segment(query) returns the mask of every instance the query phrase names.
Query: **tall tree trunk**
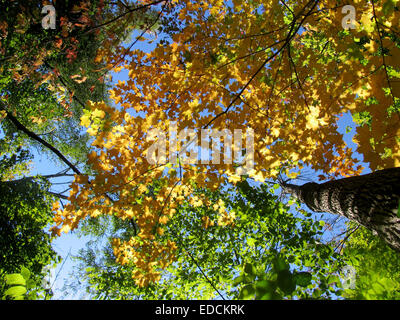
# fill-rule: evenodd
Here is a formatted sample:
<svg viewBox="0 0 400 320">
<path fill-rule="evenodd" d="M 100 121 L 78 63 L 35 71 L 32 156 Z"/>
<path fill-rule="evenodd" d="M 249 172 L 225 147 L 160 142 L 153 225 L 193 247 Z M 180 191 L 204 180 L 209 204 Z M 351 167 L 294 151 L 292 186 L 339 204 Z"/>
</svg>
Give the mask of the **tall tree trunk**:
<svg viewBox="0 0 400 320">
<path fill-rule="evenodd" d="M 283 183 L 282 185 L 283 191 L 291 194 L 308 206 L 308 208 L 315 212 L 325 212 L 342 215 L 349 219 L 357 222 L 375 233 L 385 240 L 391 248 L 400 251 L 400 217 L 398 212 L 400 203 L 400 167 L 377 171 L 369 174 L 340 179 L 319 184 L 314 182 L 305 184 L 300 186 L 296 185 Z"/>
</svg>

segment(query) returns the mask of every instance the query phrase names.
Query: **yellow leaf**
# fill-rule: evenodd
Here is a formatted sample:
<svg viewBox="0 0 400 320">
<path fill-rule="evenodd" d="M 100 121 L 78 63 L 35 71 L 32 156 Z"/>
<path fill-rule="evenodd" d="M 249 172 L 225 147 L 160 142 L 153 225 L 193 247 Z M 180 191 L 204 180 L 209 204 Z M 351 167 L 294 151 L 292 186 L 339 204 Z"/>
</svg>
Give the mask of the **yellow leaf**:
<svg viewBox="0 0 400 320">
<path fill-rule="evenodd" d="M 310 106 L 309 109 L 310 109 L 310 113 L 306 116 L 307 124 L 306 123 L 306 128 L 313 130 L 317 129 L 319 126 L 318 118 L 319 114 L 319 108 L 315 106 Z"/>
<path fill-rule="evenodd" d="M 100 110 L 96 108 L 92 113 L 92 116 L 96 118 L 100 118 L 103 119 L 105 116 L 105 112 L 102 110 Z"/>
<path fill-rule="evenodd" d="M 85 114 L 81 116 L 81 126 L 88 127 L 89 127 L 91 123 L 90 116 L 87 114 Z"/>
<path fill-rule="evenodd" d="M 234 183 L 241 181 L 241 176 L 233 174 L 234 175 L 230 175 L 228 179 L 229 182 Z"/>
</svg>

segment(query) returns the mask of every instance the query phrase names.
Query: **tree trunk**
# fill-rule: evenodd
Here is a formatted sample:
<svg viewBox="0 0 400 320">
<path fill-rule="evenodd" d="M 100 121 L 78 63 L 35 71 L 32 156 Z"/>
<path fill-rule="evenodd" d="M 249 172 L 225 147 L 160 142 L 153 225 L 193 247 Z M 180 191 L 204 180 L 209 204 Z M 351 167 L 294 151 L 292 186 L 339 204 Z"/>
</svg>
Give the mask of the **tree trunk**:
<svg viewBox="0 0 400 320">
<path fill-rule="evenodd" d="M 291 194 L 308 206 L 308 208 L 315 212 L 325 212 L 341 215 L 364 226 L 385 240 L 391 248 L 400 251 L 400 216 L 399 212 L 400 198 L 400 167 L 377 171 L 369 174 L 340 179 L 320 184 L 312 182 L 299 186 L 291 184 L 282 184 L 283 191 Z"/>
</svg>

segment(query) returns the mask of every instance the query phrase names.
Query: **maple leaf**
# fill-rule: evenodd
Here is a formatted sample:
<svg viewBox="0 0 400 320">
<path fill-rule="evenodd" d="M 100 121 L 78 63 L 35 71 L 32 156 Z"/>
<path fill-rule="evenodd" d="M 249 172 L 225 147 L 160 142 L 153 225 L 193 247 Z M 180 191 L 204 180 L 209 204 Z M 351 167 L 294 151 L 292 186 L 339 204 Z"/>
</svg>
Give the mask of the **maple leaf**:
<svg viewBox="0 0 400 320">
<path fill-rule="evenodd" d="M 239 175 L 235 175 L 233 174 L 229 176 L 228 181 L 234 183 L 241 181 L 241 176 Z"/>
<path fill-rule="evenodd" d="M 319 113 L 319 108 L 315 106 L 311 106 L 309 107 L 310 113 L 306 116 L 307 122 L 306 126 L 308 129 L 315 130 L 319 128 L 319 123 L 318 119 Z"/>
<path fill-rule="evenodd" d="M 89 114 L 85 114 L 83 115 L 82 115 L 80 124 L 82 125 L 80 126 L 89 127 L 91 123 L 90 116 Z"/>
<path fill-rule="evenodd" d="M 94 111 L 93 110 L 91 114 L 93 116 L 91 117 L 103 119 L 105 116 L 105 112 L 102 110 L 96 108 Z"/>
</svg>

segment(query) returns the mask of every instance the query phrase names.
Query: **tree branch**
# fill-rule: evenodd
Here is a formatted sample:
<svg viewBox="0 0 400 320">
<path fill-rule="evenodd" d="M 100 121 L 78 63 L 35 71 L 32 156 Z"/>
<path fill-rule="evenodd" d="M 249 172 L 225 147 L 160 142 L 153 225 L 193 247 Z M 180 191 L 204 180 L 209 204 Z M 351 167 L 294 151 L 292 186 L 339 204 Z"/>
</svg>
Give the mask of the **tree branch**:
<svg viewBox="0 0 400 320">
<path fill-rule="evenodd" d="M 59 193 L 54 192 L 50 191 L 48 191 L 48 193 L 62 199 L 67 200 L 68 200 L 68 197 Z"/>
<path fill-rule="evenodd" d="M 78 175 L 81 175 L 81 172 L 63 155 L 60 151 L 38 136 L 38 135 L 31 131 L 27 128 L 20 122 L 9 112 L 5 109 L 3 105 L 0 105 L 0 110 L 3 110 L 7 112 L 7 114 L 6 118 L 12 122 L 18 130 L 22 131 L 32 139 L 38 142 L 44 146 L 49 149 L 63 162 Z"/>
<path fill-rule="evenodd" d="M 105 22 L 90 29 L 85 32 L 84 34 L 88 33 L 103 27 L 116 21 L 130 13 L 156 5 L 163 2 L 167 2 L 170 0 L 159 0 L 151 3 L 146 4 L 135 8 L 131 8 L 131 9 L 126 11 L 110 20 Z"/>
</svg>

